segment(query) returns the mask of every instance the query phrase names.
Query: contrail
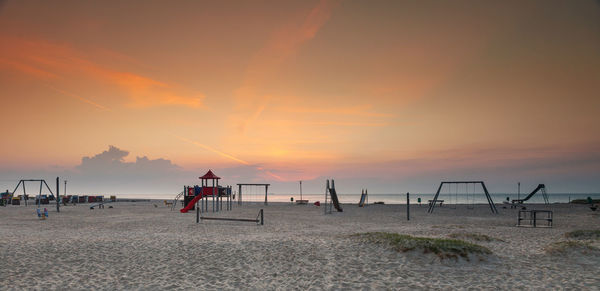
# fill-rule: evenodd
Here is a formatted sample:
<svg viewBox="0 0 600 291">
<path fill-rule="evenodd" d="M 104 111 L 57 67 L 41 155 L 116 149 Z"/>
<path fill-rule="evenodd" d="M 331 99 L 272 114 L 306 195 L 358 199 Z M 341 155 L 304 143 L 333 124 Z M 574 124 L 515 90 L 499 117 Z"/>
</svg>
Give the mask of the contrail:
<svg viewBox="0 0 600 291">
<path fill-rule="evenodd" d="M 56 88 L 50 85 L 46 85 L 50 88 L 64 95 L 74 98 L 78 99 L 83 102 L 87 103 L 100 109 L 108 111 L 112 111 L 109 108 L 99 104 L 87 99 L 72 93 Z"/>
<path fill-rule="evenodd" d="M 179 139 L 185 142 L 187 142 L 217 154 L 222 156 L 240 163 L 246 165 L 250 165 L 250 163 L 223 152 L 220 151 L 206 145 L 190 140 L 186 138 L 175 135 L 172 135 Z"/>
<path fill-rule="evenodd" d="M 223 152 L 222 152 L 211 147 L 192 140 L 173 134 L 170 134 L 182 141 L 195 145 L 204 149 L 210 151 L 219 155 L 235 161 L 242 164 L 246 165 L 250 165 L 250 163 Z M 285 179 L 275 174 L 270 171 L 258 166 L 255 166 L 256 169 L 263 172 L 279 181 L 285 181 Z"/>
<path fill-rule="evenodd" d="M 265 170 L 265 173 L 276 179 L 280 181 L 284 181 L 286 180 L 281 177 L 267 170 Z"/>
</svg>

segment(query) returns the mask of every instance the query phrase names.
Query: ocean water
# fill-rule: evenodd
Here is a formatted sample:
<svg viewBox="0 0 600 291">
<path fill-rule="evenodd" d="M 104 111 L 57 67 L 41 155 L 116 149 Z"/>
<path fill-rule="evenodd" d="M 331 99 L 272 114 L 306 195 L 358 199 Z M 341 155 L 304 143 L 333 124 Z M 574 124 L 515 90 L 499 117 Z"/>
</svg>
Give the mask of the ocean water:
<svg viewBox="0 0 600 291">
<path fill-rule="evenodd" d="M 488 203 L 484 193 L 474 195 L 470 194 L 440 194 L 437 200 L 443 200 L 447 204 L 479 204 Z M 600 199 L 600 193 L 579 193 L 575 194 L 563 193 L 549 193 L 548 198 L 550 203 L 567 203 L 572 200 L 577 199 L 586 199 L 591 196 L 594 199 Z M 406 204 L 406 193 L 402 194 L 368 194 L 369 203 L 377 202 L 381 201 L 387 204 Z M 300 194 L 269 194 L 268 200 L 272 202 L 290 202 L 290 198 L 294 196 L 294 200 L 300 199 Z M 361 194 L 350 194 L 338 193 L 338 197 L 341 203 L 358 203 L 360 199 Z M 502 194 L 496 193 L 491 195 L 492 200 L 496 203 L 502 203 L 508 196 L 510 200 L 519 198 L 517 194 Z M 410 194 L 411 203 L 417 203 L 419 197 L 423 203 L 427 203 L 428 200 L 432 200 L 435 194 Z M 303 194 L 302 198 L 309 201 L 311 203 L 317 201 L 324 201 L 325 194 Z M 243 201 L 259 202 L 264 201 L 264 195 L 248 195 L 244 194 Z M 526 202 L 529 203 L 545 203 L 541 193 L 537 193 Z M 526 198 L 527 194 L 520 194 L 520 199 Z"/>
<path fill-rule="evenodd" d="M 443 200 L 445 204 L 482 204 L 487 203 L 487 199 L 483 193 L 475 194 L 446 194 L 440 193 L 438 199 Z M 594 199 L 600 199 L 600 193 L 548 193 L 548 198 L 550 203 L 567 203 L 572 200 L 577 199 L 586 199 L 591 196 Z M 406 204 L 406 193 L 401 194 L 368 194 L 368 203 L 378 202 L 380 201 L 388 204 Z M 139 198 L 162 199 L 174 199 L 175 195 L 165 194 L 128 194 L 121 195 L 117 194 L 117 198 Z M 296 200 L 300 199 L 300 194 L 284 194 L 268 193 L 268 202 L 290 202 L 291 196 Z M 358 204 L 361 194 L 352 194 L 338 193 L 338 197 L 341 203 Z M 410 193 L 411 204 L 418 203 L 418 198 L 421 198 L 423 204 L 434 197 L 434 193 Z M 518 195 L 513 193 L 495 193 L 490 195 L 495 203 L 502 203 L 508 196 L 509 200 L 518 199 Z M 264 194 L 249 194 L 243 193 L 243 201 L 250 202 L 264 202 Z M 303 194 L 302 198 L 312 203 L 316 201 L 324 201 L 325 196 L 323 192 L 322 194 Z M 541 193 L 537 193 L 526 203 L 544 203 L 543 197 Z M 521 199 L 525 198 L 528 193 L 519 195 Z"/>
</svg>

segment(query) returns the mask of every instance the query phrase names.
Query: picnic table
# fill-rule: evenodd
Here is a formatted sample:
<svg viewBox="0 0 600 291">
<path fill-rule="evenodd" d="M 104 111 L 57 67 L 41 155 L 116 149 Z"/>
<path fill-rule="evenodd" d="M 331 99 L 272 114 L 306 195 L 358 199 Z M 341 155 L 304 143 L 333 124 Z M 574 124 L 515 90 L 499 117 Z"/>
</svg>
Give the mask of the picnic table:
<svg viewBox="0 0 600 291">
<path fill-rule="evenodd" d="M 436 200 L 436 202 L 438 202 L 440 207 L 441 207 L 444 201 L 445 200 L 438 200 L 440 199 Z M 428 200 L 429 205 L 430 205 L 432 204 L 434 200 Z"/>
</svg>

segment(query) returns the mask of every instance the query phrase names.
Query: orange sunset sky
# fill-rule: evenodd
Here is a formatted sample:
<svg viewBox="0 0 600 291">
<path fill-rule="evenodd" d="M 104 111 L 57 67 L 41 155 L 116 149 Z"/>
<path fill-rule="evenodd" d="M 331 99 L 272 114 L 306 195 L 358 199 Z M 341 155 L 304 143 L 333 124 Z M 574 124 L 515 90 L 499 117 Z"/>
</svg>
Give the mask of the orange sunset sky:
<svg viewBox="0 0 600 291">
<path fill-rule="evenodd" d="M 366 187 L 372 192 L 395 193 L 410 191 L 434 192 L 439 180 L 464 179 L 486 180 L 492 192 L 515 191 L 517 180 L 526 188 L 545 182 L 551 192 L 600 192 L 600 1 L 548 1 L 0 1 L 0 95 L 1 99 L 0 190 L 12 189 L 19 178 L 67 178 L 73 191 L 124 193 L 177 193 L 184 183 L 197 183 L 197 177 L 210 168 L 228 184 L 266 181 L 274 193 L 296 192 L 298 180 L 308 181 L 306 191 L 320 193 L 325 179 L 335 177 L 340 190 L 355 193 Z"/>
</svg>

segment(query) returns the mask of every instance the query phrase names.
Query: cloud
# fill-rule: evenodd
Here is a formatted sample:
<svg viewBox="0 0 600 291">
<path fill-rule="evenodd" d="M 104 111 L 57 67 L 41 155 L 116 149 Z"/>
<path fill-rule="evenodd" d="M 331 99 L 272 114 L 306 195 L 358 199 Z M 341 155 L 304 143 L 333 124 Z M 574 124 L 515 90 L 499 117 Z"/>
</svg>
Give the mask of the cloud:
<svg viewBox="0 0 600 291">
<path fill-rule="evenodd" d="M 120 175 L 124 174 L 129 175 L 133 174 L 158 175 L 162 174 L 166 172 L 180 169 L 180 167 L 165 159 L 148 159 L 146 156 L 142 157 L 136 157 L 136 162 L 125 162 L 125 158 L 129 155 L 128 151 L 123 150 L 111 145 L 108 150 L 90 157 L 83 157 L 81 163 L 76 168 L 83 173 L 101 173 L 113 175 Z"/>
<path fill-rule="evenodd" d="M 70 172 L 66 175 L 71 182 L 74 191 L 78 189 L 85 191 L 96 191 L 102 193 L 134 193 L 138 194 L 171 193 L 175 193 L 186 181 L 193 180 L 195 173 L 186 172 L 180 167 L 169 160 L 161 158 L 155 159 L 151 159 L 145 156 L 138 157 L 132 162 L 126 162 L 125 160 L 129 155 L 129 151 L 123 150 L 114 146 L 109 146 L 108 150 L 102 152 L 91 156 L 83 157 L 80 164 L 75 167 L 74 171 Z"/>
</svg>

